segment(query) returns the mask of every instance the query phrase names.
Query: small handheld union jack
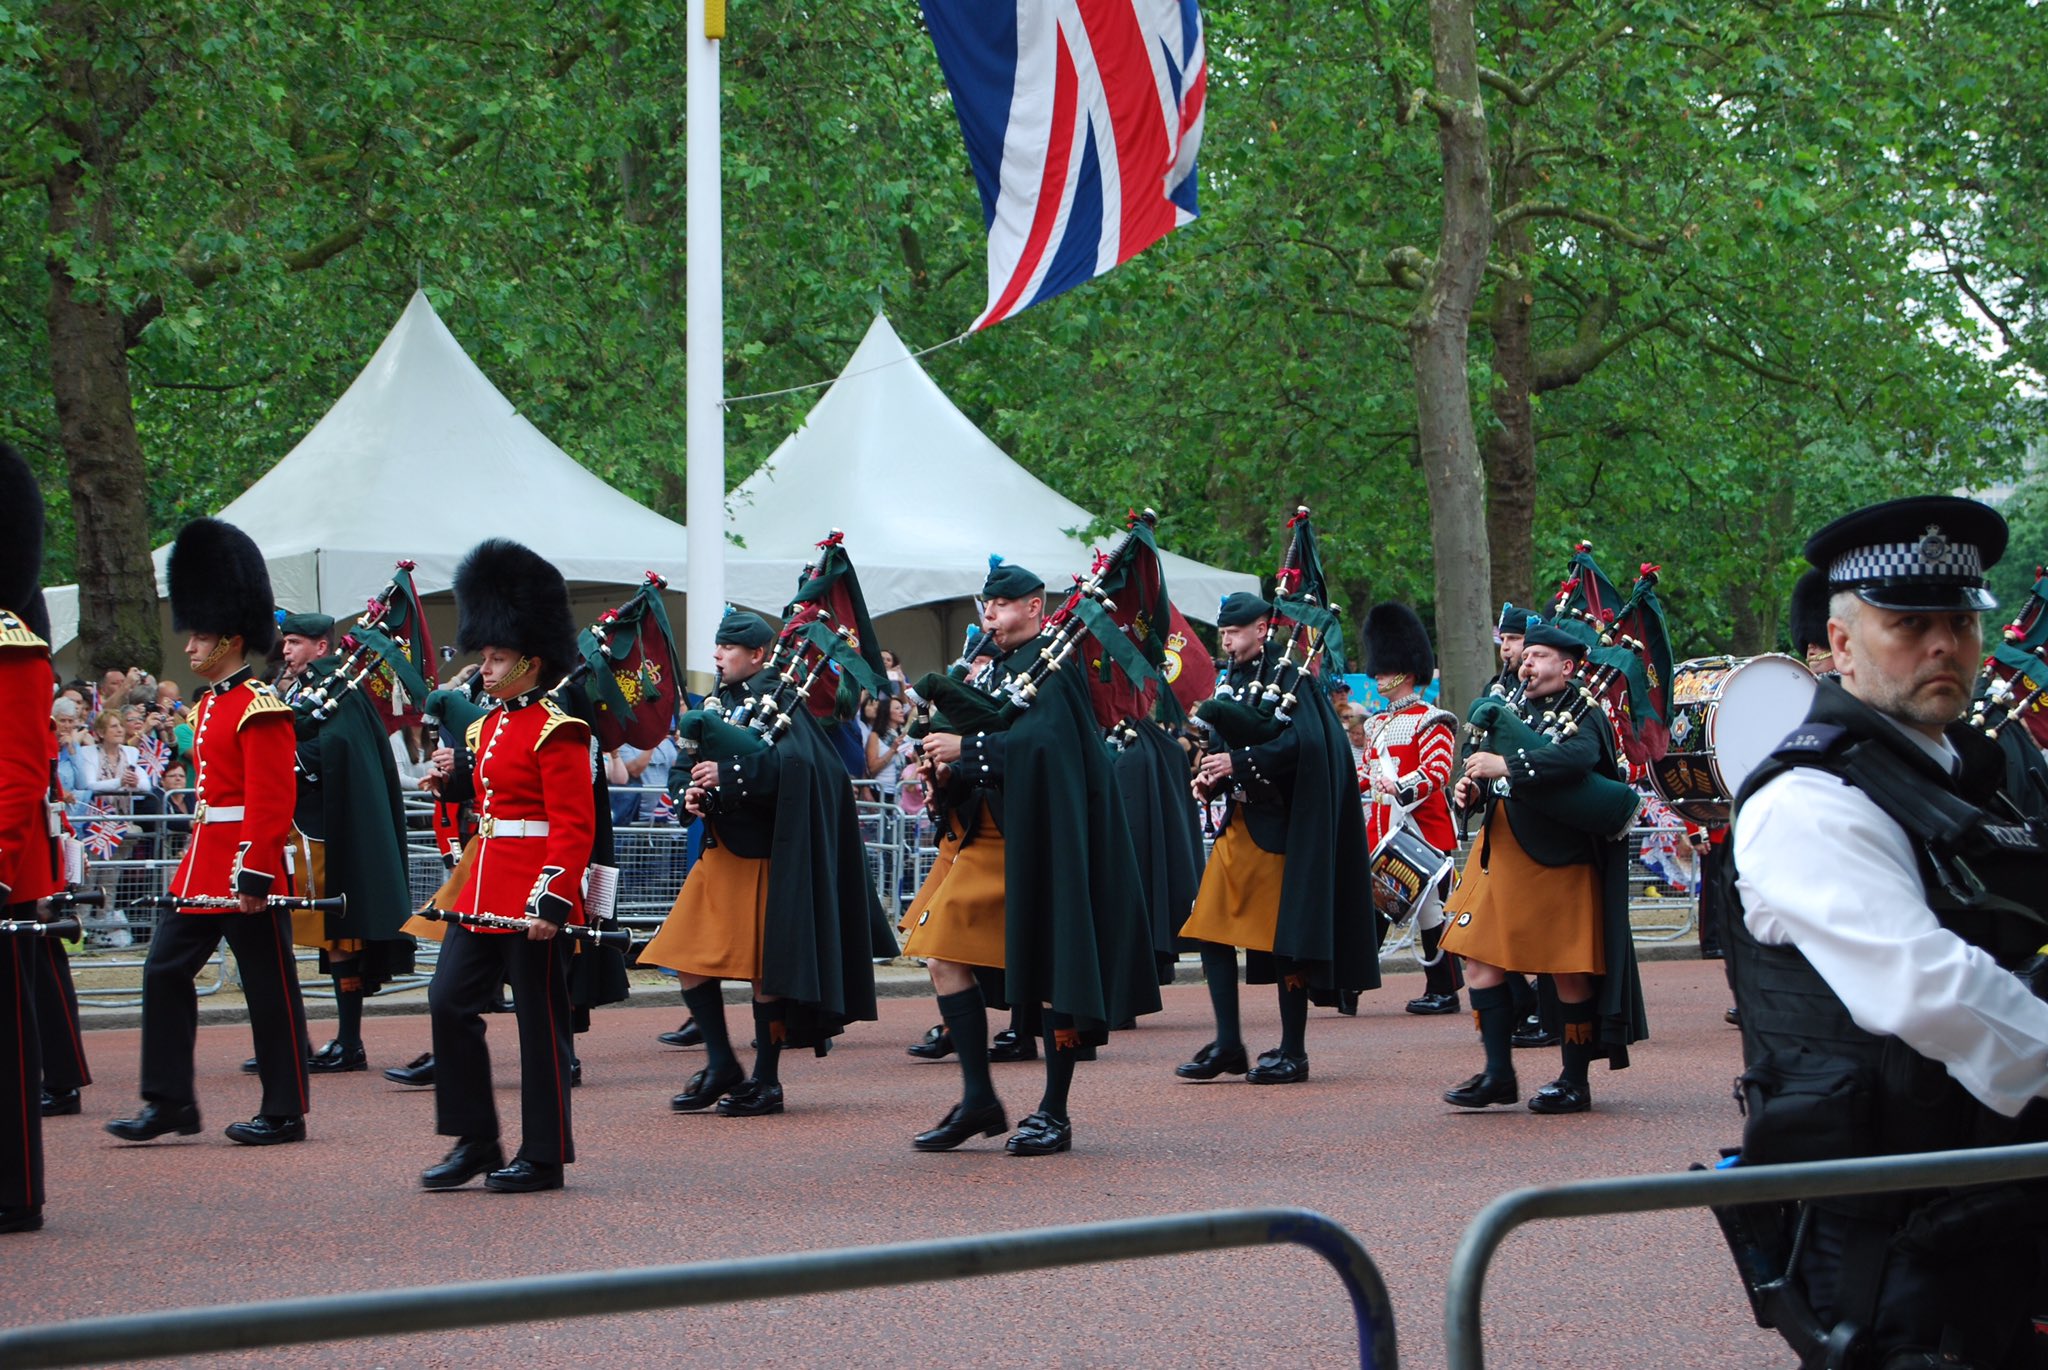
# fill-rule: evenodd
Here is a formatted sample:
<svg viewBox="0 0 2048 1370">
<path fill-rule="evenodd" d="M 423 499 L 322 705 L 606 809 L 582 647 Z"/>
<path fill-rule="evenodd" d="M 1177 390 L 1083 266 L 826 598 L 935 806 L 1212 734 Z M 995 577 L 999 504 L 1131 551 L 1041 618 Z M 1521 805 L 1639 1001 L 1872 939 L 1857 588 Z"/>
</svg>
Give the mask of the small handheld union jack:
<svg viewBox="0 0 2048 1370">
<path fill-rule="evenodd" d="M 677 803 L 673 795 L 665 793 L 658 798 L 651 815 L 651 821 L 657 825 L 673 825 L 679 823 Z"/>
<path fill-rule="evenodd" d="M 95 817 L 86 825 L 81 842 L 88 854 L 96 860 L 111 860 L 124 840 L 126 823 L 99 801 L 92 801 L 91 808 Z"/>
<path fill-rule="evenodd" d="M 172 747 L 160 737 L 153 733 L 144 736 L 137 745 L 141 766 L 153 782 L 159 781 L 172 758 Z"/>
</svg>

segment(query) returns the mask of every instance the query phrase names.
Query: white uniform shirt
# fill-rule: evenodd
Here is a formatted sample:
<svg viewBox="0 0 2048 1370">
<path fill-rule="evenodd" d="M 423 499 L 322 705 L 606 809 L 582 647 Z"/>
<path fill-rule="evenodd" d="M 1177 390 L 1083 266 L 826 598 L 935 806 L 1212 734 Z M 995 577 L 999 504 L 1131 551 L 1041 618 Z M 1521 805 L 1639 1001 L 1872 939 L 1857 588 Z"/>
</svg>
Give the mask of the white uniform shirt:
<svg viewBox="0 0 2048 1370">
<path fill-rule="evenodd" d="M 1916 1052 L 1940 1063 L 1974 1097 L 2003 1116 L 2016 1116 L 2033 1097 L 2048 1096 L 2048 1006 L 1985 952 L 1941 927 L 1928 905 L 1910 840 L 1868 796 L 1833 776 L 1811 768 L 1796 768 L 1764 784 L 1742 808 L 1735 823 L 1734 842 L 1746 926 L 1761 944 L 1796 946 L 1845 1005 L 1856 1025 L 1874 1034 L 1897 1036 Z M 1953 774 L 1958 758 L 1950 745 L 1903 727 L 1899 731 Z"/>
</svg>

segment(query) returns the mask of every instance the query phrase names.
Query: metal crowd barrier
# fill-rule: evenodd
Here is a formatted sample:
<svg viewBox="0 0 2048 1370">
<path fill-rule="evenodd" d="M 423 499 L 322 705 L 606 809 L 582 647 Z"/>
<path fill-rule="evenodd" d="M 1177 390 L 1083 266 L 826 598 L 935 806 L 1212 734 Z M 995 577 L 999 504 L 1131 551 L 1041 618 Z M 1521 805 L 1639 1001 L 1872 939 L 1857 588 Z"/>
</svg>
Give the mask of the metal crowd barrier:
<svg viewBox="0 0 2048 1370">
<path fill-rule="evenodd" d="M 1530 1221 L 1870 1194 L 2048 1178 L 2048 1143 L 2024 1146 L 1612 1178 L 1525 1188 L 1497 1197 L 1471 1221 L 1455 1254 L 1446 1290 L 1445 1342 L 1450 1370 L 1483 1370 L 1482 1301 L 1487 1267 L 1507 1234 Z"/>
<path fill-rule="evenodd" d="M 93 1319 L 0 1331 L 0 1363 L 23 1370 L 415 1333 L 828 1293 L 1282 1243 L 1309 1247 L 1336 1269 L 1353 1307 L 1361 1367 L 1392 1370 L 1398 1363 L 1393 1309 L 1382 1277 L 1364 1246 L 1346 1228 L 1311 1210 L 1276 1208 L 1208 1212 L 688 1265 L 591 1272 L 273 1301 Z"/>
</svg>

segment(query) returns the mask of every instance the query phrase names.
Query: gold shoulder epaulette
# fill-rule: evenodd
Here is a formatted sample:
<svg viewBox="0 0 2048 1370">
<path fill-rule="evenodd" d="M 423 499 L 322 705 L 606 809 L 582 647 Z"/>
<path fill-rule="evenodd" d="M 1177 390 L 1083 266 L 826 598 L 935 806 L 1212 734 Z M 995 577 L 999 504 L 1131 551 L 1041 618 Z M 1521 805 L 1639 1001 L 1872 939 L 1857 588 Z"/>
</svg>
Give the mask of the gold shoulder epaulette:
<svg viewBox="0 0 2048 1370">
<path fill-rule="evenodd" d="M 8 610 L 0 609 L 0 648 L 26 648 L 48 650 L 47 642 L 31 630 L 19 616 Z"/>
<path fill-rule="evenodd" d="M 565 725 L 570 725 L 587 730 L 588 726 L 580 719 L 563 710 L 551 697 L 541 700 L 546 716 L 534 745 L 536 751 L 555 730 Z"/>
<path fill-rule="evenodd" d="M 482 729 L 485 718 L 480 717 L 469 724 L 465 732 L 466 746 L 473 757 L 480 747 Z"/>
<path fill-rule="evenodd" d="M 247 726 L 252 719 L 271 714 L 281 714 L 291 718 L 295 712 L 276 692 L 268 683 L 253 680 L 249 682 L 250 699 L 237 725 L 237 731 Z"/>
</svg>

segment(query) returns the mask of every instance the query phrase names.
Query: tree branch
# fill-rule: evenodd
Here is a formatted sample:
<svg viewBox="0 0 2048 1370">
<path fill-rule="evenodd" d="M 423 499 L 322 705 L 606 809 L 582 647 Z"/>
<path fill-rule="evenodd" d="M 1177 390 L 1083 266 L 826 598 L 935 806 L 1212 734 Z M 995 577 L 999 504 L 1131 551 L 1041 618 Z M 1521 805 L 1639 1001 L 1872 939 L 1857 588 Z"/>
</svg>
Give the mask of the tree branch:
<svg viewBox="0 0 2048 1370">
<path fill-rule="evenodd" d="M 1507 207 L 1494 216 L 1497 231 L 1524 219 L 1548 218 L 1568 220 L 1596 228 L 1631 246 L 1647 252 L 1663 253 L 1671 240 L 1669 232 L 1655 238 L 1628 227 L 1610 216 L 1565 205 L 1538 201 L 1525 201 Z"/>
<path fill-rule="evenodd" d="M 1406 331 L 1408 321 L 1405 316 L 1399 317 L 1376 314 L 1371 312 L 1342 306 L 1325 305 L 1313 307 L 1312 312 L 1322 315 L 1347 318 L 1364 323 L 1382 326 L 1399 331 Z"/>
<path fill-rule="evenodd" d="M 1777 369 L 1738 349 L 1715 341 L 1681 320 L 1671 319 L 1661 324 L 1664 330 L 1699 347 L 1709 354 L 1720 357 L 1766 380 L 1811 392 L 1818 390 L 1817 386 L 1791 373 Z"/>
<path fill-rule="evenodd" d="M 1563 58 L 1527 85 L 1519 84 L 1505 74 L 1483 66 L 1477 68 L 1480 84 L 1500 92 L 1513 104 L 1525 107 L 1530 106 L 1567 74 L 1604 47 L 1627 32 L 1633 20 L 1633 15 L 1624 15 L 1603 28 L 1581 47 Z"/>
</svg>

